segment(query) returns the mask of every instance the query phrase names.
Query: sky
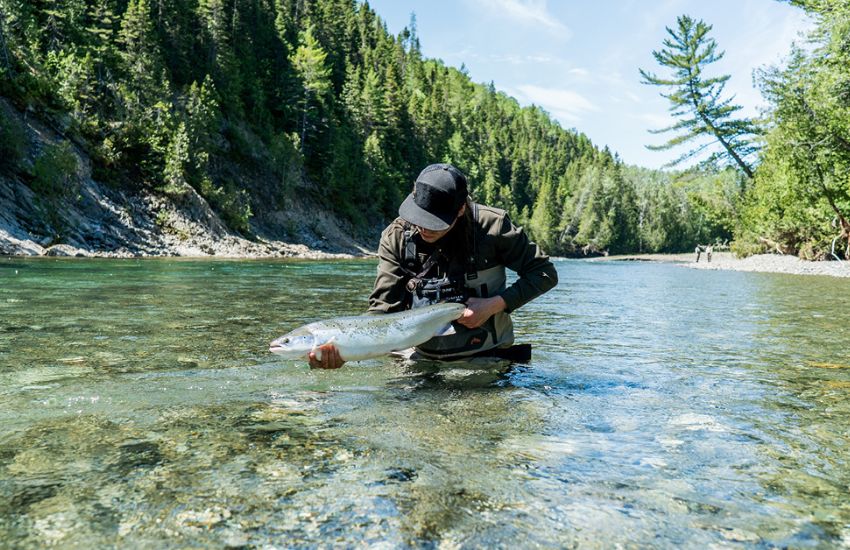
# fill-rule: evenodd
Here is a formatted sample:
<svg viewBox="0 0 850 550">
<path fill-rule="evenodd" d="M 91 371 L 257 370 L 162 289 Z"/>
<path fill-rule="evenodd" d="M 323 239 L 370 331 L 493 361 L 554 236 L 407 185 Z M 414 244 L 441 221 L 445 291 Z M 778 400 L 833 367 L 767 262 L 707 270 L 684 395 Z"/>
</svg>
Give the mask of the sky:
<svg viewBox="0 0 850 550">
<path fill-rule="evenodd" d="M 710 34 L 726 56 L 705 69 L 708 76 L 731 75 L 724 98 L 734 95 L 742 116 L 757 116 L 767 105 L 753 81 L 754 69 L 782 63 L 796 39 L 814 24 L 802 10 L 776 0 L 380 0 L 368 0 L 393 35 L 408 25 L 414 12 L 423 55 L 459 68 L 464 64 L 471 80 L 480 84 L 492 81 L 497 89 L 517 99 L 522 106 L 535 105 L 542 107 L 565 128 L 573 128 L 587 135 L 597 147 L 607 146 L 628 164 L 658 169 L 687 150 L 649 151 L 645 146 L 662 144 L 675 134 L 650 134 L 649 130 L 667 127 L 675 121 L 670 114 L 668 101 L 659 95 L 663 88 L 642 84 L 638 68 L 667 77 L 670 71 L 658 65 L 651 51 L 661 49 L 667 26 L 675 29 L 677 16 L 685 14 L 714 26 Z"/>
</svg>

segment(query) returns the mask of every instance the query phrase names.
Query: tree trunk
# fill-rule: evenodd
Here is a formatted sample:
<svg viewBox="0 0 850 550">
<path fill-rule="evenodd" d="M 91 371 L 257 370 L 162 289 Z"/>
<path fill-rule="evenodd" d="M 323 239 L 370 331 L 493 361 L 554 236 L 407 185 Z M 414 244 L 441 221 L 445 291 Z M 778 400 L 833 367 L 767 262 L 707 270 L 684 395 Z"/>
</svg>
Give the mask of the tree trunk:
<svg viewBox="0 0 850 550">
<path fill-rule="evenodd" d="M 748 178 L 752 180 L 754 176 L 752 170 L 743 160 L 725 139 L 719 133 L 710 120 L 706 117 L 704 113 L 698 111 L 700 117 L 712 133 L 726 150 L 727 152 L 735 161 Z"/>
<path fill-rule="evenodd" d="M 304 94 L 304 108 L 301 112 L 301 154 L 304 155 L 306 150 L 305 144 L 307 141 L 307 111 L 310 107 L 310 94 L 305 89 Z"/>
<path fill-rule="evenodd" d="M 758 236 L 758 240 L 763 243 L 774 249 L 777 253 L 783 255 L 788 253 L 783 249 L 781 244 L 777 242 L 762 236 Z"/>
</svg>

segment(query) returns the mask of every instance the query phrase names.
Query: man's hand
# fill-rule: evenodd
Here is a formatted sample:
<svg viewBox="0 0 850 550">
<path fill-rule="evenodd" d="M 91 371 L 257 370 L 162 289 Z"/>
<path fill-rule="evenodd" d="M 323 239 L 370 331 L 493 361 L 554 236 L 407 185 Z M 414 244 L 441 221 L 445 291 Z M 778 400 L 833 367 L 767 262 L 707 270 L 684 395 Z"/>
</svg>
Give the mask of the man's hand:
<svg viewBox="0 0 850 550">
<path fill-rule="evenodd" d="M 315 351 L 309 352 L 308 357 L 309 364 L 311 368 L 331 369 L 337 369 L 343 366 L 344 362 L 341 358 L 338 349 L 331 343 L 319 347 L 317 349 L 321 350 L 321 359 L 317 359 Z"/>
<path fill-rule="evenodd" d="M 495 297 L 484 298 L 470 297 L 466 304 L 467 308 L 457 322 L 468 328 L 477 328 L 487 321 L 491 316 L 506 309 L 507 305 L 501 296 L 493 296 Z"/>
</svg>

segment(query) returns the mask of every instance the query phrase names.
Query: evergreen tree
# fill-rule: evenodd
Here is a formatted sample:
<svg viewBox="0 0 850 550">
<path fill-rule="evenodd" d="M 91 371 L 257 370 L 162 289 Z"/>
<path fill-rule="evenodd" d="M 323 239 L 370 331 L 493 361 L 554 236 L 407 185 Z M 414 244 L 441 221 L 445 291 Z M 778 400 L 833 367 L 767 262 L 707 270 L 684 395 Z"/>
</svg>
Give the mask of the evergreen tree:
<svg viewBox="0 0 850 550">
<path fill-rule="evenodd" d="M 115 59 L 113 46 L 117 24 L 115 0 L 96 0 L 89 4 L 87 15 L 87 25 L 85 29 L 87 34 L 87 49 L 96 67 L 98 84 L 102 89 L 112 80 L 111 69 L 115 64 Z"/>
<path fill-rule="evenodd" d="M 422 56 L 415 22 L 394 37 L 367 3 L 350 0 L 67 0 L 50 1 L 0 0 L 0 92 L 21 104 L 44 106 L 53 113 L 70 115 L 69 135 L 91 154 L 96 177 L 178 194 L 195 188 L 234 230 L 249 232 L 253 207 L 266 212 L 296 197 L 321 200 L 333 195 L 332 210 L 362 229 L 396 216 L 398 204 L 424 164 L 450 160 L 467 173 L 474 199 L 504 208 L 553 254 L 575 254 L 691 246 L 692 235 L 709 236 L 721 225 L 710 223 L 725 203 L 696 183 L 672 185 L 670 179 L 639 181 L 609 152 L 596 148 L 584 134 L 562 128 L 537 107 L 523 107 L 493 86 L 473 84 L 465 71 Z M 14 132 L 0 132 L 0 149 L 14 152 Z M 4 169 L 16 170 L 19 162 L 5 162 Z M 695 215 L 707 223 L 688 221 Z"/>
<path fill-rule="evenodd" d="M 226 0 L 199 0 L 198 7 L 198 14 L 204 30 L 203 36 L 206 66 L 208 72 L 212 74 L 215 82 L 223 97 L 229 99 L 224 104 L 236 115 L 242 114 L 242 104 L 241 100 L 242 86 L 242 78 L 239 61 L 233 46 L 233 37 L 232 33 L 234 16 L 237 12 L 235 5 L 230 6 Z"/>
<path fill-rule="evenodd" d="M 8 32 L 7 30 L 8 18 L 5 7 L 0 7 L 0 78 L 10 77 L 14 77 L 15 72 L 9 50 L 9 46 L 7 38 Z"/>
<path fill-rule="evenodd" d="M 315 129 L 319 123 L 314 114 L 324 101 L 326 95 L 331 88 L 330 70 L 326 63 L 327 55 L 315 37 L 312 26 L 306 29 L 299 37 L 299 45 L 294 56 L 293 65 L 302 82 L 303 92 L 301 101 L 300 145 L 302 153 L 306 151 L 308 133 L 308 129 Z"/>
<path fill-rule="evenodd" d="M 660 94 L 669 100 L 671 114 L 680 119 L 671 126 L 651 133 L 681 132 L 663 145 L 647 147 L 652 150 L 668 150 L 692 141 L 704 141 L 699 146 L 690 150 L 671 163 L 675 165 L 692 158 L 711 148 L 715 139 L 723 149 L 710 155 L 709 161 L 725 158 L 729 159 L 749 177 L 753 178 L 753 170 L 747 160 L 755 151 L 752 139 L 758 130 L 751 120 L 732 118 L 742 107 L 732 104 L 733 97 L 723 99 L 724 88 L 730 76 L 709 77 L 704 75 L 706 66 L 721 59 L 725 53 L 717 51 L 716 41 L 708 36 L 713 26 L 684 15 L 677 18 L 677 29 L 667 28 L 668 37 L 663 41 L 664 49 L 653 51 L 653 55 L 658 63 L 673 72 L 670 78 L 662 78 L 640 68 L 643 84 L 667 87 L 671 92 Z"/>
<path fill-rule="evenodd" d="M 131 0 L 122 19 L 119 40 L 122 47 L 121 55 L 125 76 L 122 87 L 125 91 L 125 97 L 130 103 L 131 112 L 135 112 L 152 103 L 154 99 L 159 96 L 159 87 L 162 68 L 160 49 L 156 37 L 148 0 Z"/>
<path fill-rule="evenodd" d="M 79 35 L 86 12 L 86 0 L 55 0 L 43 4 L 40 13 L 44 41 L 42 45 L 46 50 L 55 52 L 67 49 L 69 45 L 77 43 L 79 39 Z"/>
</svg>

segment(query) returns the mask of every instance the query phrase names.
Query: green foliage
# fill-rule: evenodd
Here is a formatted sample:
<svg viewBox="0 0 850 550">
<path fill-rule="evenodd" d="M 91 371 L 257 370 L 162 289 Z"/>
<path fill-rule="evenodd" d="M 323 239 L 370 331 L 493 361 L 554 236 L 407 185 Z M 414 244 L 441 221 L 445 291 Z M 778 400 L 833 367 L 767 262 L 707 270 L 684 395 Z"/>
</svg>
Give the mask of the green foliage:
<svg viewBox="0 0 850 550">
<path fill-rule="evenodd" d="M 692 250 L 696 244 L 724 243 L 731 239 L 738 215 L 742 174 L 731 168 L 719 172 L 698 170 L 670 173 L 629 167 L 625 172 L 626 179 L 630 181 L 636 192 L 637 214 L 637 250 L 650 252 L 679 252 Z"/>
<path fill-rule="evenodd" d="M 785 68 L 775 67 L 760 71 L 758 78 L 763 92 L 772 104 L 772 126 L 767 137 L 767 148 L 754 184 L 748 196 L 739 233 L 740 248 L 776 250 L 816 259 L 835 257 L 850 258 L 850 111 L 850 19 L 850 6 L 845 2 L 835 0 L 799 1 L 817 17 L 818 25 L 809 38 L 814 47 L 810 49 L 795 48 Z"/>
<path fill-rule="evenodd" d="M 330 69 L 326 64 L 327 54 L 314 36 L 314 27 L 310 26 L 299 35 L 299 45 L 293 58 L 294 68 L 302 83 L 303 95 L 300 102 L 302 114 L 300 136 L 300 143 L 302 154 L 305 150 L 308 136 L 308 129 L 316 129 L 321 123 L 319 115 L 325 102 L 325 96 L 331 90 Z"/>
<path fill-rule="evenodd" d="M 97 130 L 99 123 L 96 101 L 97 85 L 94 62 L 92 56 L 88 53 L 81 55 L 75 50 L 66 51 L 52 51 L 48 53 L 46 66 L 58 84 L 56 91 L 57 98 L 75 121 L 80 124 L 82 130 L 92 132 Z"/>
<path fill-rule="evenodd" d="M 170 194 L 180 194 L 188 183 L 187 178 L 187 174 L 191 160 L 190 155 L 189 146 L 190 142 L 185 123 L 181 122 L 173 135 L 166 151 L 163 174 L 163 191 Z"/>
<path fill-rule="evenodd" d="M 21 104 L 45 105 L 46 116 L 61 116 L 94 161 L 93 174 L 178 196 L 194 188 L 232 229 L 248 233 L 253 212 L 286 207 L 295 196 L 307 196 L 362 228 L 394 218 L 417 173 L 429 162 L 451 161 L 467 173 L 475 199 L 504 209 L 552 254 L 570 254 L 687 249 L 697 240 L 726 236 L 730 214 L 710 193 L 681 182 L 677 176 L 654 172 L 636 174 L 607 150 L 599 150 L 582 134 L 562 128 L 538 107 L 523 107 L 493 86 L 472 83 L 465 71 L 422 56 L 414 24 L 394 38 L 367 3 L 344 0 L 64 0 L 60 3 L 5 0 L 6 11 L 0 10 L 0 71 L 12 78 L 0 82 L 0 89 Z"/>
<path fill-rule="evenodd" d="M 77 172 L 78 168 L 77 158 L 70 143 L 65 140 L 57 143 L 48 145 L 35 161 L 33 171 L 34 176 L 30 187 L 37 193 L 52 198 L 62 198 L 76 195 L 78 188 Z"/>
<path fill-rule="evenodd" d="M 125 108 L 132 113 L 142 110 L 145 105 L 156 100 L 160 95 L 159 88 L 162 65 L 160 48 L 151 14 L 151 10 L 148 0 L 130 0 L 122 19 L 118 41 L 121 49 L 119 54 L 123 62 L 122 68 L 125 75 L 121 87 Z"/>
<path fill-rule="evenodd" d="M 0 105 L 0 170 L 8 170 L 12 171 L 18 169 L 20 163 L 23 158 L 27 144 L 26 135 L 17 120 L 7 114 L 4 108 Z"/>
<path fill-rule="evenodd" d="M 244 234 L 250 234 L 250 227 L 249 222 L 252 215 L 249 195 L 245 190 L 239 189 L 232 184 L 216 185 L 208 178 L 203 178 L 199 184 L 199 192 L 208 200 L 212 207 L 221 213 L 224 220 L 231 228 Z"/>
<path fill-rule="evenodd" d="M 722 147 L 721 151 L 713 151 L 706 161 L 709 165 L 717 160 L 726 159 L 738 167 L 749 177 L 753 178 L 753 171 L 746 159 L 756 151 L 752 139 L 758 130 L 751 120 L 731 118 L 742 107 L 731 104 L 732 98 L 722 98 L 729 75 L 714 77 L 704 76 L 706 66 L 721 59 L 725 53 L 718 53 L 716 41 L 708 36 L 712 26 L 684 15 L 677 18 L 677 26 L 675 30 L 667 28 L 668 37 L 663 41 L 664 49 L 653 51 L 653 56 L 660 65 L 672 71 L 671 78 L 662 78 L 640 68 L 643 83 L 668 88 L 671 92 L 660 94 L 669 100 L 671 114 L 679 120 L 671 126 L 651 133 L 679 132 L 676 136 L 661 146 L 648 146 L 652 150 L 668 150 L 693 141 L 703 141 L 700 145 L 686 152 L 670 164 L 674 165 L 695 158 L 708 149 L 715 139 Z"/>
</svg>

